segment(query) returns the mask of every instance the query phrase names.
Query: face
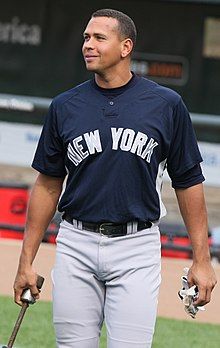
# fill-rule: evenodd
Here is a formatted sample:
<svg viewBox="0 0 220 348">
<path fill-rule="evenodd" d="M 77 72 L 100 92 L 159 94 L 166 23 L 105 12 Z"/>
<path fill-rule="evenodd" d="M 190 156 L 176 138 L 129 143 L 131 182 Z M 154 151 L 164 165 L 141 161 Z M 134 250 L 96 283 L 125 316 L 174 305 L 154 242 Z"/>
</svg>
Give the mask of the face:
<svg viewBox="0 0 220 348">
<path fill-rule="evenodd" d="M 115 18 L 101 17 L 93 17 L 89 22 L 85 30 L 84 35 L 84 43 L 82 49 L 82 51 L 86 65 L 86 68 L 90 71 L 100 74 L 105 72 L 116 67 L 122 61 L 124 54 L 125 49 L 124 44 L 125 40 L 122 39 L 117 29 L 119 24 Z"/>
</svg>

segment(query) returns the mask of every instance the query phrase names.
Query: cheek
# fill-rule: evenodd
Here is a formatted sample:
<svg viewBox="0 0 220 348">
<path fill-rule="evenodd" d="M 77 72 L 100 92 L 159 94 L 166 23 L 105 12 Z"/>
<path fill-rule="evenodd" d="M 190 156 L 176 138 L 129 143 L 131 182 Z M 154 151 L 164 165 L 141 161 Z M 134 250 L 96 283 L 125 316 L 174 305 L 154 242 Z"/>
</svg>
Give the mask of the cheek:
<svg viewBox="0 0 220 348">
<path fill-rule="evenodd" d="M 112 49 L 109 54 L 109 59 L 108 57 L 109 61 L 111 61 L 113 63 L 118 63 L 116 62 L 120 61 L 121 57 L 120 52 L 113 48 Z"/>
<path fill-rule="evenodd" d="M 101 53 L 101 57 L 104 59 L 111 60 L 115 60 L 119 59 L 120 55 L 120 52 L 117 47 L 113 46 L 109 47 L 102 47 Z"/>
</svg>

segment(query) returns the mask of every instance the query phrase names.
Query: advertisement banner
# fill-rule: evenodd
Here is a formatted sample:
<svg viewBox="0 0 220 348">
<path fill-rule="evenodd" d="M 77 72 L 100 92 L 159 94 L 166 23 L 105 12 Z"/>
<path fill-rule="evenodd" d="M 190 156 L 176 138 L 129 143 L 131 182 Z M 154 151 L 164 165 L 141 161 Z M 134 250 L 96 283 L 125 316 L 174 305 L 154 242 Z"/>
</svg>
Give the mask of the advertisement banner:
<svg viewBox="0 0 220 348">
<path fill-rule="evenodd" d="M 220 144 L 214 144 L 202 142 L 199 142 L 199 146 L 203 159 L 203 160 L 202 164 L 201 164 L 206 181 L 205 183 L 208 185 L 220 187 Z"/>
<path fill-rule="evenodd" d="M 4 122 L 0 122 L 0 163 L 2 164 L 23 166 L 28 168 L 31 164 L 36 148 L 39 138 L 42 127 L 41 126 L 33 125 L 20 124 Z"/>
</svg>

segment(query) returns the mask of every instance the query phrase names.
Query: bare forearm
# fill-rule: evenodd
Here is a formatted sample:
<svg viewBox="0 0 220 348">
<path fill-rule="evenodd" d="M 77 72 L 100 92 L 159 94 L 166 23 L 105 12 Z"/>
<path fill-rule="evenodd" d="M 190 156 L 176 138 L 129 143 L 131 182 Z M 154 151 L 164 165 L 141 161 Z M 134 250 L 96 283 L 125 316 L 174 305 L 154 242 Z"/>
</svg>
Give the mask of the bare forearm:
<svg viewBox="0 0 220 348">
<path fill-rule="evenodd" d="M 216 277 L 211 263 L 208 242 L 208 229 L 206 209 L 202 184 L 199 184 L 186 189 L 180 189 L 176 190 L 177 197 L 181 213 L 191 240 L 193 252 L 193 263 L 189 271 L 187 278 L 190 286 L 197 285 L 199 291 L 199 295 L 194 305 L 204 305 L 210 301 L 211 297 L 211 293 L 216 283 Z"/>
<path fill-rule="evenodd" d="M 186 189 L 176 189 L 176 193 L 180 209 L 180 211 L 187 229 L 188 233 L 190 237 L 193 251 L 193 258 L 195 262 L 200 262 L 209 260 L 210 258 L 208 242 L 208 230 L 207 215 L 202 184 L 199 184 Z"/>
<path fill-rule="evenodd" d="M 60 179 L 60 182 L 55 179 L 48 180 L 48 178 L 40 174 L 33 188 L 30 199 L 28 208 L 26 225 L 25 229 L 23 245 L 20 260 L 20 265 L 25 264 L 32 264 L 44 234 L 55 212 L 58 200 L 61 192 L 62 186 L 62 179 Z"/>
<path fill-rule="evenodd" d="M 33 269 L 32 264 L 37 252 L 45 232 L 54 214 L 60 194 L 61 194 L 63 179 L 55 178 L 39 174 L 39 175 L 33 188 L 29 202 L 26 225 L 23 244 L 19 262 L 18 269 L 14 284 L 14 298 L 16 303 L 22 305 L 21 296 L 22 292 L 26 287 L 30 288 L 32 294 L 35 298 L 39 298 L 39 291 L 36 285 L 37 275 Z"/>
</svg>

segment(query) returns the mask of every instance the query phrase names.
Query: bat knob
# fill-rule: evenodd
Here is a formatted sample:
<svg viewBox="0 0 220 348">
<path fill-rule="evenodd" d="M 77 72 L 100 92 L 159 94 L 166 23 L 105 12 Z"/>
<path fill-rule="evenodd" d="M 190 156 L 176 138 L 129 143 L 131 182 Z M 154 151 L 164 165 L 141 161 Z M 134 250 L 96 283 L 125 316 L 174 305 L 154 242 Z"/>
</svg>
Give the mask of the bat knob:
<svg viewBox="0 0 220 348">
<path fill-rule="evenodd" d="M 36 301 L 35 299 L 32 295 L 30 289 L 25 289 L 22 294 L 21 297 L 22 302 L 30 304 L 34 304 Z M 38 275 L 37 278 L 37 284 L 36 284 L 38 289 L 40 290 L 43 284 L 44 280 L 44 278 Z"/>
<path fill-rule="evenodd" d="M 36 301 L 34 297 L 32 295 L 30 289 L 25 289 L 27 290 L 24 290 L 21 297 L 21 301 L 29 304 L 34 304 Z"/>
</svg>

